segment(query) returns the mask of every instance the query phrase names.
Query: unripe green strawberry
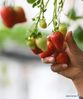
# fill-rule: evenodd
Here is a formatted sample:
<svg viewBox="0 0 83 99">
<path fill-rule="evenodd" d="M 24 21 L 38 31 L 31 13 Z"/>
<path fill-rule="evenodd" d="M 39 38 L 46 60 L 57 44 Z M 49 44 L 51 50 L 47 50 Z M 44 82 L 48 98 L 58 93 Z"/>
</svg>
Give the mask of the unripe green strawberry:
<svg viewBox="0 0 83 99">
<path fill-rule="evenodd" d="M 32 37 L 28 37 L 26 44 L 32 49 L 35 49 L 36 48 L 35 39 Z"/>
<path fill-rule="evenodd" d="M 47 28 L 47 24 L 45 20 L 46 19 L 41 19 L 40 22 L 40 27 L 44 29 Z"/>
<path fill-rule="evenodd" d="M 39 48 L 43 51 L 46 51 L 47 49 L 47 37 L 45 36 L 41 36 L 43 37 L 38 37 L 36 40 L 36 44 L 38 48 Z"/>
<path fill-rule="evenodd" d="M 65 36 L 67 32 L 67 25 L 64 23 L 63 23 L 59 25 L 59 32 L 60 32 Z"/>
</svg>

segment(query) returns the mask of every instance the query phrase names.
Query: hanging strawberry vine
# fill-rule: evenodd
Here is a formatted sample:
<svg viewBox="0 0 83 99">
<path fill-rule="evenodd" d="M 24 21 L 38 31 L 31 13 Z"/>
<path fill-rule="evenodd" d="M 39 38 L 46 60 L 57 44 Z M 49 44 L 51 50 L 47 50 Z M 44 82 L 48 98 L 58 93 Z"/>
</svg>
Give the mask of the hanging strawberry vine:
<svg viewBox="0 0 83 99">
<path fill-rule="evenodd" d="M 65 0 L 53 0 L 53 8 L 54 6 L 52 21 L 51 19 L 50 23 L 47 23 L 46 17 L 45 14 L 48 8 L 48 5 L 51 0 L 47 0 L 45 3 L 45 0 L 33 0 L 34 2 L 32 4 L 33 9 L 35 7 L 37 7 L 39 10 L 38 14 L 34 17 L 33 16 L 33 20 L 32 18 L 33 22 L 35 25 L 33 29 L 34 30 L 28 31 L 30 35 L 28 37 L 26 40 L 27 41 L 27 45 L 31 48 L 32 52 L 36 53 L 35 54 L 40 56 L 40 58 L 44 58 L 50 56 L 56 52 L 57 53 L 58 51 L 59 53 L 57 54 L 61 54 L 60 53 L 62 50 L 64 53 L 61 53 L 62 54 L 63 54 L 64 59 L 65 59 L 65 55 L 68 60 L 64 61 L 67 63 L 69 63 L 69 59 L 65 52 L 64 52 L 63 47 L 63 46 L 65 39 L 64 39 L 67 32 L 68 25 L 65 23 L 61 23 L 60 19 L 60 15 L 63 9 L 64 4 Z M 70 10 L 66 16 L 71 20 L 75 21 L 75 20 L 83 18 L 82 16 L 77 16 L 74 8 Z M 52 32 L 50 36 L 49 34 L 49 37 L 45 36 L 45 34 L 40 31 L 39 28 L 40 26 L 42 29 L 46 29 L 50 24 L 53 24 Z M 60 60 L 59 62 L 61 62 Z"/>
</svg>

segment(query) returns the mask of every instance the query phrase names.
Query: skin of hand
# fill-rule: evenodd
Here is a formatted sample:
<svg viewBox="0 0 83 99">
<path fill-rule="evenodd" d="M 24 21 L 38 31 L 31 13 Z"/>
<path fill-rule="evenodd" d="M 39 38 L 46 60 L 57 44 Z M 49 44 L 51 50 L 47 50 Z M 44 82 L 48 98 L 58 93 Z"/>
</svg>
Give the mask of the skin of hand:
<svg viewBox="0 0 83 99">
<path fill-rule="evenodd" d="M 52 71 L 55 72 L 56 72 L 68 78 L 72 79 L 72 80 L 76 87 L 79 95 L 83 97 L 83 51 L 80 50 L 77 46 L 73 38 L 72 33 L 73 32 L 68 32 L 66 36 L 66 40 L 65 40 L 66 42 L 66 46 L 65 51 L 68 55 L 70 59 L 70 64 L 69 65 L 65 64 L 56 64 L 54 61 L 54 57 L 52 56 L 53 57 L 48 57 L 43 59 L 43 62 L 52 64 L 51 67 Z"/>
</svg>

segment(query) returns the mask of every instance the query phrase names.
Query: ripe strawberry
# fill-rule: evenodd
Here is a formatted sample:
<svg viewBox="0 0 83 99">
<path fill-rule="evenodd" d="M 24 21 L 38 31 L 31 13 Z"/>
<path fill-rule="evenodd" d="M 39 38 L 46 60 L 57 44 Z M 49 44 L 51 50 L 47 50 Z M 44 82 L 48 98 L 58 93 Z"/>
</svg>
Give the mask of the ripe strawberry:
<svg viewBox="0 0 83 99">
<path fill-rule="evenodd" d="M 19 23 L 26 22 L 26 18 L 24 10 L 22 7 L 18 7 L 14 8 L 14 9 L 16 13 L 16 22 Z"/>
<path fill-rule="evenodd" d="M 16 14 L 13 8 L 14 7 L 3 7 L 1 10 L 1 16 L 5 25 L 9 28 L 13 27 L 16 22 L 15 17 L 16 19 Z"/>
<path fill-rule="evenodd" d="M 69 64 L 69 58 L 66 52 L 62 52 L 60 53 L 59 53 L 55 60 L 57 64 Z"/>
<path fill-rule="evenodd" d="M 53 34 L 51 34 L 47 37 L 50 42 L 51 40 L 51 35 Z"/>
<path fill-rule="evenodd" d="M 56 50 L 53 44 L 49 41 L 47 43 L 48 48 L 47 51 L 43 52 L 39 54 L 40 58 L 44 58 L 52 55 Z"/>
<path fill-rule="evenodd" d="M 43 52 L 42 51 L 42 50 L 36 47 L 37 48 L 31 49 L 34 54 L 37 55 Z"/>
<path fill-rule="evenodd" d="M 50 37 L 51 41 L 54 45 L 58 51 L 61 51 L 63 47 L 64 39 L 64 37 L 62 33 L 60 32 L 57 32 L 53 33 Z"/>
</svg>

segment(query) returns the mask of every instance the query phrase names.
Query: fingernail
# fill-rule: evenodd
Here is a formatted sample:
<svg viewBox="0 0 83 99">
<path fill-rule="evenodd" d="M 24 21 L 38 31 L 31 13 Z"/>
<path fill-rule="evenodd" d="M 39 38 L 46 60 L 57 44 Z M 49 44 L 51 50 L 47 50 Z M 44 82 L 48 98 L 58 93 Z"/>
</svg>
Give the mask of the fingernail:
<svg viewBox="0 0 83 99">
<path fill-rule="evenodd" d="M 55 59 L 52 57 L 48 57 L 43 59 L 42 57 L 41 61 L 44 63 L 54 63 Z"/>
<path fill-rule="evenodd" d="M 54 62 L 54 60 L 55 62 L 54 57 L 49 57 L 51 58 L 47 58 L 50 62 Z"/>
<path fill-rule="evenodd" d="M 67 68 L 69 66 L 67 64 L 63 64 L 62 66 L 63 68 Z"/>
</svg>

